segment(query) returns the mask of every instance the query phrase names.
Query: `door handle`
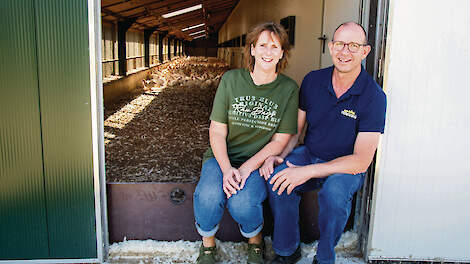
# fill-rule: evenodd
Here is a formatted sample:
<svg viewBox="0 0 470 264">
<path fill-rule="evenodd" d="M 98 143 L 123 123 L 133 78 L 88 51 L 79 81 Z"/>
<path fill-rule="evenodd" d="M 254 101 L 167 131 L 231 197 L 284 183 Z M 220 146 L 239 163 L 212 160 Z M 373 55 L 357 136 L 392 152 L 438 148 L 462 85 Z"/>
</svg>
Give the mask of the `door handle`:
<svg viewBox="0 0 470 264">
<path fill-rule="evenodd" d="M 318 38 L 320 40 L 322 40 L 322 53 L 325 53 L 325 49 L 326 43 L 327 38 L 325 34 L 323 36 Z"/>
</svg>

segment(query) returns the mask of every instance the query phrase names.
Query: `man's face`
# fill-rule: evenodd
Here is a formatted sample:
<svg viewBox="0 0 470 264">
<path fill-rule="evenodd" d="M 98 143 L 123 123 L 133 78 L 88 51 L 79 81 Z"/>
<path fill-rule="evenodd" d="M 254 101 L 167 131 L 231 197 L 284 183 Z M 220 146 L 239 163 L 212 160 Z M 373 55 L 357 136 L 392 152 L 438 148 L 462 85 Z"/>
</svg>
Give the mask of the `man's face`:
<svg viewBox="0 0 470 264">
<path fill-rule="evenodd" d="M 371 47 L 368 45 L 362 46 L 362 44 L 365 44 L 365 38 L 364 34 L 362 30 L 359 26 L 355 25 L 342 25 L 336 32 L 334 36 L 333 41 L 328 43 L 330 54 L 332 58 L 333 63 L 335 67 L 339 72 L 346 73 L 352 72 L 360 70 L 361 65 L 361 61 L 366 58 L 370 51 Z M 356 52 L 352 52 L 354 43 L 357 44 L 361 44 Z M 341 42 L 347 44 L 351 43 L 351 47 L 345 44 L 340 50 Z M 335 44 L 335 42 L 339 42 Z"/>
</svg>

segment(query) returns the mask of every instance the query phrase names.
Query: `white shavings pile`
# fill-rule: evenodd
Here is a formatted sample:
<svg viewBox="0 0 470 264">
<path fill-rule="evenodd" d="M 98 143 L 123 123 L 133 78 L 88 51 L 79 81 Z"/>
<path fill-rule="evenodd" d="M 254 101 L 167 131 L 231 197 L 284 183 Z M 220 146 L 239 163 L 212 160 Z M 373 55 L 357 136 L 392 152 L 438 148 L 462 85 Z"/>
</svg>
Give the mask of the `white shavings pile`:
<svg viewBox="0 0 470 264">
<path fill-rule="evenodd" d="M 340 240 L 335 248 L 337 255 L 336 264 L 357 263 L 366 263 L 362 258 L 354 257 L 360 255 L 361 255 L 358 246 L 358 242 L 359 237 L 357 233 L 350 231 L 346 231 L 348 232 L 343 233 Z M 311 261 L 315 255 L 317 250 L 318 245 L 318 241 L 308 244 L 303 244 L 301 245 L 303 260 L 308 259 L 310 262 L 298 262 L 301 263 L 311 263 Z"/>
<path fill-rule="evenodd" d="M 199 253 L 201 242 L 177 241 L 173 242 L 148 240 L 142 241 L 132 240 L 112 244 L 109 248 L 109 256 L 108 263 L 124 263 L 147 264 L 160 263 L 164 264 L 179 263 L 195 263 L 197 257 Z M 358 241 L 358 237 L 357 233 L 349 231 L 343 234 L 336 248 L 337 256 L 336 263 L 341 264 L 355 264 L 353 263 L 365 264 L 364 260 L 355 256 L 359 253 L 357 249 Z M 225 264 L 246 263 L 247 253 L 247 243 L 243 242 L 238 243 L 217 241 L 219 263 Z M 297 263 L 302 264 L 311 263 L 317 249 L 318 241 L 308 244 L 301 244 L 302 254 L 302 259 Z M 270 259 L 274 258 L 274 254 L 270 237 L 265 237 L 266 249 L 266 258 Z"/>
<path fill-rule="evenodd" d="M 143 261 L 143 263 L 189 263 L 194 262 L 197 257 L 197 253 L 199 250 L 200 242 L 179 241 L 173 242 L 147 240 L 143 241 L 135 240 L 131 240 L 112 244 L 109 248 L 109 259 L 110 263 L 140 263 L 136 261 Z"/>
<path fill-rule="evenodd" d="M 342 251 L 350 252 L 358 249 L 359 235 L 354 232 L 348 231 L 344 233 L 343 234 L 335 249 L 337 252 Z"/>
</svg>

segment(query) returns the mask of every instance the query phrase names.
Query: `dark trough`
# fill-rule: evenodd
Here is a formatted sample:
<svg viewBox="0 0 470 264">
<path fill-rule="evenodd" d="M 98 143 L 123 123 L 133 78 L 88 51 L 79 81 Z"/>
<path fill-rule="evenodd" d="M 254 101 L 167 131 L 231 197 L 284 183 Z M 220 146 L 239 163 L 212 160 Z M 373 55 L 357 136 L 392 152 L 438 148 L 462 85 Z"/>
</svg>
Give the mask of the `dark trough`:
<svg viewBox="0 0 470 264">
<path fill-rule="evenodd" d="M 193 194 L 197 183 L 107 183 L 108 199 L 108 212 L 109 238 L 111 243 L 127 240 L 142 240 L 151 239 L 161 241 L 175 241 L 179 240 L 196 241 L 201 239 L 196 230 L 194 225 L 193 202 Z M 318 212 L 317 197 L 316 192 L 308 192 L 303 195 L 300 207 L 300 216 L 301 238 L 303 242 L 310 243 L 318 238 L 317 216 Z M 243 240 L 236 223 L 226 210 L 216 236 L 220 241 L 231 241 L 238 242 Z M 269 204 L 265 201 L 265 227 L 263 231 L 264 235 L 272 235 L 272 217 L 270 213 Z"/>
<path fill-rule="evenodd" d="M 201 240 L 195 228 L 193 209 L 193 195 L 196 183 L 107 183 L 108 201 L 108 212 L 109 232 L 110 242 L 118 242 L 123 241 L 125 237 L 128 240 L 141 240 L 150 239 L 162 241 L 170 241 L 183 240 L 192 241 Z M 219 240 L 226 241 L 241 241 L 242 237 L 234 220 L 230 217 L 227 211 L 224 214 L 219 230 L 216 235 Z"/>
</svg>

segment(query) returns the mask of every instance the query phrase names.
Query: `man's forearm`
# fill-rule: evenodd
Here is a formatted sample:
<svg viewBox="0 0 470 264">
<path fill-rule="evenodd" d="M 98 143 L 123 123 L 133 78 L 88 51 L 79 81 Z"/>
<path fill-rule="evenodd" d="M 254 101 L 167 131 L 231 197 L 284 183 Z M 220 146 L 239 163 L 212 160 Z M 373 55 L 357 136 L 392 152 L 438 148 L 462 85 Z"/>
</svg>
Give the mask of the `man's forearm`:
<svg viewBox="0 0 470 264">
<path fill-rule="evenodd" d="M 351 155 L 343 156 L 328 162 L 323 163 L 319 163 L 305 166 L 305 169 L 309 171 L 308 175 L 311 176 L 308 178 L 323 178 L 333 174 L 343 173 L 344 174 L 358 174 L 366 171 L 370 163 L 362 159 L 357 155 L 353 154 Z"/>
<path fill-rule="evenodd" d="M 309 165 L 305 167 L 309 167 L 309 175 L 313 178 L 317 178 L 326 177 L 332 174 L 340 173 L 351 174 L 358 174 L 366 171 L 370 165 L 372 161 L 380 139 L 380 133 L 376 132 L 360 132 L 356 139 L 353 154 L 340 157 L 324 163 Z"/>
</svg>

